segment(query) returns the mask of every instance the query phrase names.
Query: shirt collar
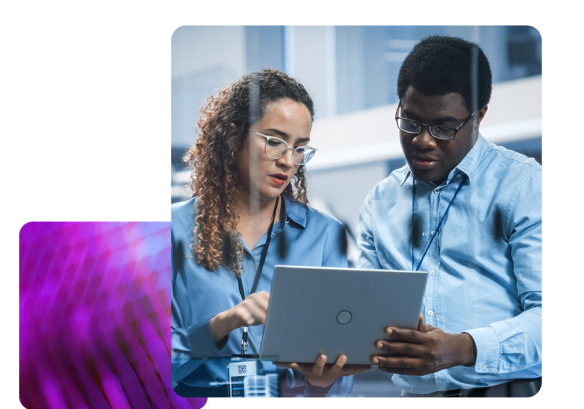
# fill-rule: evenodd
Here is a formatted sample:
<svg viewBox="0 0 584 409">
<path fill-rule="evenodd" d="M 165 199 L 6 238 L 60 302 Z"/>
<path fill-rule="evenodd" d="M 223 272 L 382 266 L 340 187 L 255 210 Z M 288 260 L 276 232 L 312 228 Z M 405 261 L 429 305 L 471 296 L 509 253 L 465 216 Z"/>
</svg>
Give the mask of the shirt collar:
<svg viewBox="0 0 584 409">
<path fill-rule="evenodd" d="M 406 164 L 406 169 L 405 167 L 406 172 L 404 177 L 402 181 L 399 186 L 402 186 L 407 180 L 411 174 L 411 169 L 410 169 L 408 164 Z"/>
<path fill-rule="evenodd" d="M 469 181 L 468 183 L 471 184 L 478 166 L 482 159 L 488 147 L 488 143 L 483 136 L 479 134 L 476 142 L 474 146 L 461 161 L 449 174 L 447 179 L 447 183 L 460 172 L 466 175 Z M 411 174 L 411 170 L 408 164 L 406 166 L 406 172 L 400 186 L 402 186 L 407 180 Z"/>
<path fill-rule="evenodd" d="M 473 179 L 479 165 L 488 147 L 488 143 L 483 136 L 479 134 L 476 143 L 459 164 L 449 173 L 448 181 L 458 173 L 460 172 L 465 174 L 468 178 L 468 183 L 472 184 Z"/>
<path fill-rule="evenodd" d="M 291 220 L 302 227 L 306 229 L 307 207 L 300 202 L 295 202 L 290 199 L 287 194 L 281 194 L 284 199 L 285 205 L 286 218 Z"/>
</svg>

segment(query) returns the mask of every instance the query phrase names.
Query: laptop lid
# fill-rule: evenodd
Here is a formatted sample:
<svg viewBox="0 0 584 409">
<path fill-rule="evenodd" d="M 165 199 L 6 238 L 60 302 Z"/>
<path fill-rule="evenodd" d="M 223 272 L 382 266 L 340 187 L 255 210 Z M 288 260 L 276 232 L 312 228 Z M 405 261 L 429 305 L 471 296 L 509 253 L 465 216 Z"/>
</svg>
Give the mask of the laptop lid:
<svg viewBox="0 0 584 409">
<path fill-rule="evenodd" d="M 417 329 L 427 278 L 427 272 L 376 270 L 320 267 L 284 266 L 277 265 L 274 272 L 263 337 L 259 355 L 261 360 L 281 362 L 298 362 L 313 363 L 321 352 L 327 356 L 327 363 L 334 363 L 338 356 L 344 353 L 347 357 L 347 364 L 371 364 L 371 356 L 385 354 L 375 347 L 376 340 L 387 339 L 384 331 L 387 326 Z"/>
</svg>

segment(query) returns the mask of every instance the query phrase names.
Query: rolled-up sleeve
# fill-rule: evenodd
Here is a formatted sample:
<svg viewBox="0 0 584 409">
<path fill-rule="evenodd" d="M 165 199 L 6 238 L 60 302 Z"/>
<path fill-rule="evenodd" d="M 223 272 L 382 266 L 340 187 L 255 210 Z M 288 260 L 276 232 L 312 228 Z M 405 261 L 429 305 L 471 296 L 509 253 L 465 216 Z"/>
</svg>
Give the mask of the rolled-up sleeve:
<svg viewBox="0 0 584 409">
<path fill-rule="evenodd" d="M 311 385 L 306 379 L 302 373 L 294 370 L 288 370 L 285 381 L 287 387 L 291 389 L 301 391 L 301 396 L 312 397 L 347 397 L 352 390 L 354 383 L 354 375 L 337 378 L 330 388 L 322 388 Z"/>
</svg>

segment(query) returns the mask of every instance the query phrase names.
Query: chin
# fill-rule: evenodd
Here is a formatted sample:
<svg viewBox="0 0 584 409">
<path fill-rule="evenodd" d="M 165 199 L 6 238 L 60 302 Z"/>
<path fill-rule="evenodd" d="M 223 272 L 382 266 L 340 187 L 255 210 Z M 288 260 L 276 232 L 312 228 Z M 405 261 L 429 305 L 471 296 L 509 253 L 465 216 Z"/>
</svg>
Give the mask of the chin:
<svg viewBox="0 0 584 409">
<path fill-rule="evenodd" d="M 261 192 L 262 199 L 268 201 L 274 200 L 282 194 L 285 189 L 286 186 L 282 186 L 281 188 L 270 188 L 265 190 Z"/>
</svg>

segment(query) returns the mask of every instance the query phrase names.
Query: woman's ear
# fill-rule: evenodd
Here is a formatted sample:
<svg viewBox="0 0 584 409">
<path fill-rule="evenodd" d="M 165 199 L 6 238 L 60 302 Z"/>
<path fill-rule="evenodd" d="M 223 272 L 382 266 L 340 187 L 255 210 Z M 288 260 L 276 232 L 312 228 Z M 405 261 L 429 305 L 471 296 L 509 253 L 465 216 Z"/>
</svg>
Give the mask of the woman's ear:
<svg viewBox="0 0 584 409">
<path fill-rule="evenodd" d="M 235 132 L 236 130 L 235 124 L 232 121 L 231 123 L 231 132 Z M 231 156 L 232 158 L 236 156 L 235 155 L 233 151 L 231 151 Z"/>
</svg>

